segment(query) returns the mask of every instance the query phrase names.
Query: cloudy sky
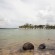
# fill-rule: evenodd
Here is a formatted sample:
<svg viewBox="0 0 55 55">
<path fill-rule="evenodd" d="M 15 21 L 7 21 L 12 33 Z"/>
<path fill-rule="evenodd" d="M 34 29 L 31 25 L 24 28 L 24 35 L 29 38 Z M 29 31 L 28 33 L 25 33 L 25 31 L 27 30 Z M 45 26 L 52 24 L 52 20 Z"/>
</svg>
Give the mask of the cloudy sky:
<svg viewBox="0 0 55 55">
<path fill-rule="evenodd" d="M 55 0 L 0 0 L 0 28 L 8 27 L 6 28 L 11 27 L 19 27 L 17 26 L 22 25 L 26 23 L 35 24 L 47 24 L 47 23 L 51 24 L 55 24 Z"/>
</svg>

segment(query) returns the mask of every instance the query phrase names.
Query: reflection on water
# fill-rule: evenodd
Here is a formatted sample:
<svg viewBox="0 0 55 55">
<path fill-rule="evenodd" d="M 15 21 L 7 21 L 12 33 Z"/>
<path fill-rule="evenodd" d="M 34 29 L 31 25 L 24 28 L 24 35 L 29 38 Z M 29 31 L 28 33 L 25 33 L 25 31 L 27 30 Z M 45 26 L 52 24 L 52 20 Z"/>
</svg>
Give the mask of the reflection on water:
<svg viewBox="0 0 55 55">
<path fill-rule="evenodd" d="M 0 55 L 2 55 L 1 51 L 2 53 L 3 51 L 3 54 L 7 55 L 5 53 L 6 51 L 8 55 L 8 53 L 12 54 L 12 51 L 15 55 L 14 51 L 15 52 L 21 48 L 24 43 L 29 42 L 33 43 L 35 47 L 34 53 L 37 55 L 38 53 L 35 53 L 38 52 L 39 52 L 39 55 L 41 53 L 45 54 L 43 53 L 48 53 L 46 55 L 49 53 L 49 50 L 52 55 L 53 53 L 54 55 L 55 49 L 55 30 L 51 29 L 53 30 L 40 29 L 0 29 Z M 44 51 L 38 51 L 40 50 L 37 51 L 38 45 L 41 43 L 45 43 L 47 47 L 48 48 Z M 1 50 L 1 48 L 2 48 L 2 49 Z M 52 51 L 50 51 L 50 50 L 51 50 Z M 23 52 L 22 53 L 23 55 Z M 26 53 L 25 52 L 25 54 L 26 54 Z"/>
</svg>

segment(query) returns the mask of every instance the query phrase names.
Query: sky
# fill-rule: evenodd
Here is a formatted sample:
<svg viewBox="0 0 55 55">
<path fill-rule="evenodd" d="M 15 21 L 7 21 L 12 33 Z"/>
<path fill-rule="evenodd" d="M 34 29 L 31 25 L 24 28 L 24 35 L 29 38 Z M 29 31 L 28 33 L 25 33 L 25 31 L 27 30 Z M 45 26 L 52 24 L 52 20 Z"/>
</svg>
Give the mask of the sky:
<svg viewBox="0 0 55 55">
<path fill-rule="evenodd" d="M 51 25 L 55 25 L 55 0 L 0 0 L 0 28 L 17 28 L 17 27 L 26 23 L 35 24 L 39 24 L 37 25 L 42 24 L 47 24 L 47 23 Z"/>
</svg>

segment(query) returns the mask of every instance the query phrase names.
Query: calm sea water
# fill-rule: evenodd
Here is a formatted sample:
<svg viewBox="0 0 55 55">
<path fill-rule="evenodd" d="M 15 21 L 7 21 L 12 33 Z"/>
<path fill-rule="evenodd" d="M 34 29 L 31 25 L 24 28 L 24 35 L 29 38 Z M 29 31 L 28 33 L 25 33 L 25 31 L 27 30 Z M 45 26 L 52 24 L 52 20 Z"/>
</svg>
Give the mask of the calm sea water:
<svg viewBox="0 0 55 55">
<path fill-rule="evenodd" d="M 9 44 L 18 42 L 19 43 L 30 42 L 38 44 L 36 43 L 55 43 L 55 30 L 54 29 L 50 30 L 49 28 L 49 30 L 43 29 L 0 29 L 0 47 L 3 47 L 8 45 Z M 50 42 L 50 41 L 51 41 L 52 42 Z"/>
</svg>

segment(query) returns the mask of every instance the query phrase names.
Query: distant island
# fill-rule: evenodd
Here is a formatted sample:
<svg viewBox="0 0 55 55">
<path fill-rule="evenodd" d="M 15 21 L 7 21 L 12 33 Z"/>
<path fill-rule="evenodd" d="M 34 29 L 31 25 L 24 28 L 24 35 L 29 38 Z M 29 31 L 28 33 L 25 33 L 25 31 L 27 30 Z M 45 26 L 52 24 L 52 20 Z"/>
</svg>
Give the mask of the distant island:
<svg viewBox="0 0 55 55">
<path fill-rule="evenodd" d="M 31 29 L 55 29 L 55 25 L 47 25 L 49 24 L 45 25 L 36 25 L 28 24 L 28 23 L 21 26 L 18 27 L 20 28 Z"/>
</svg>

